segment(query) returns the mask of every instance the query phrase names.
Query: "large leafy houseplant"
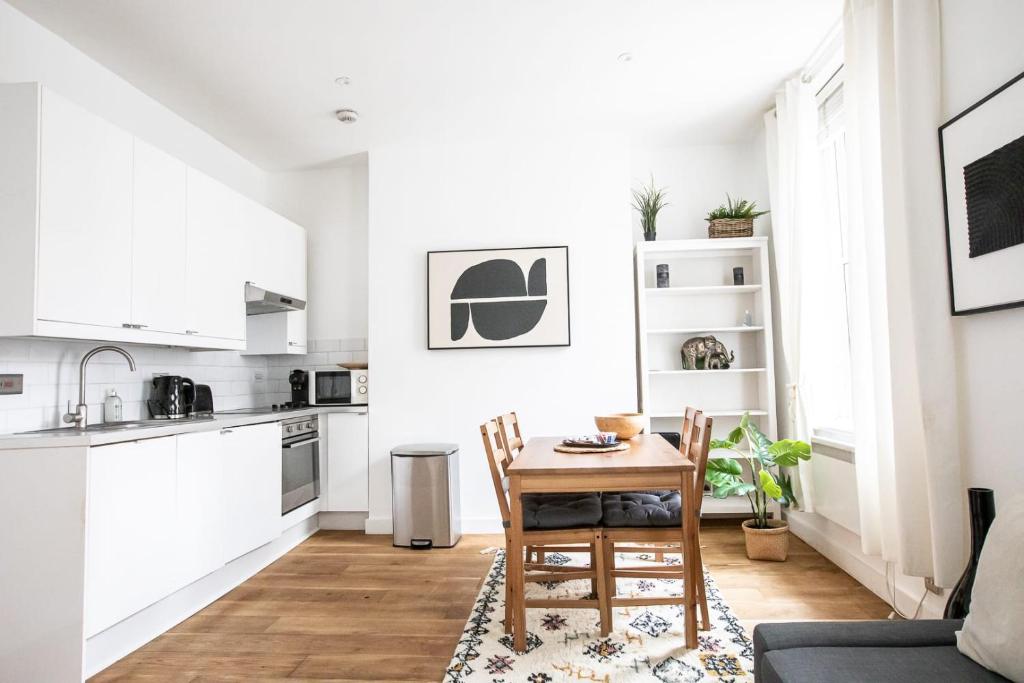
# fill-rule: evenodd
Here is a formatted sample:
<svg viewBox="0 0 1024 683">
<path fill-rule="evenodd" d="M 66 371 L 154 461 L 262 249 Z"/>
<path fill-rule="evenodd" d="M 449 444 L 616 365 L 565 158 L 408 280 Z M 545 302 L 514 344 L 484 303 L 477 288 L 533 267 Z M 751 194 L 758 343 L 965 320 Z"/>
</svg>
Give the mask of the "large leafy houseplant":
<svg viewBox="0 0 1024 683">
<path fill-rule="evenodd" d="M 739 461 L 730 457 L 708 459 L 706 480 L 712 487 L 714 497 L 723 498 L 732 495 L 746 495 L 750 502 L 754 518 L 752 526 L 757 529 L 770 529 L 768 517 L 769 500 L 774 500 L 787 505 L 798 503 L 792 489 L 791 477 L 783 473 L 775 474 L 770 469 L 776 466 L 787 467 L 796 466 L 800 460 L 808 460 L 811 456 L 811 446 L 804 441 L 785 439 L 773 442 L 761 432 L 755 423 L 750 420 L 749 413 L 745 413 L 738 426 L 723 440 L 716 439 L 711 442 L 711 449 L 727 449 L 736 453 L 748 462 L 750 480 L 745 480 L 743 469 Z M 741 451 L 741 443 L 745 440 L 748 448 Z"/>
<path fill-rule="evenodd" d="M 641 226 L 646 241 L 653 241 L 656 236 L 656 222 L 657 216 L 661 209 L 669 204 L 664 200 L 667 195 L 666 188 L 656 188 L 652 174 L 649 185 L 632 190 L 633 199 L 632 206 L 640 214 Z"/>
</svg>

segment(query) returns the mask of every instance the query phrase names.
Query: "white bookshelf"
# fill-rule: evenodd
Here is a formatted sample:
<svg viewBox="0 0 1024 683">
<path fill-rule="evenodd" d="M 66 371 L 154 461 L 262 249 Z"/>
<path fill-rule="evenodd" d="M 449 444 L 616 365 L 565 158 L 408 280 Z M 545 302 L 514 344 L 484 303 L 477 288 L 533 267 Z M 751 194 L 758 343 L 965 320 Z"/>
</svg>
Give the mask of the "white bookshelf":
<svg viewBox="0 0 1024 683">
<path fill-rule="evenodd" d="M 680 431 L 684 407 L 691 404 L 715 419 L 714 438 L 724 438 L 747 411 L 770 438 L 777 439 L 770 282 L 767 237 L 681 240 L 638 243 L 635 250 L 637 321 L 638 409 L 648 416 L 650 432 Z M 728 370 L 683 370 L 680 349 L 682 343 L 691 337 L 712 334 L 737 356 Z M 705 496 L 703 511 L 706 516 L 745 514 L 749 509 L 746 496 L 720 500 Z M 656 288 L 656 265 L 669 264 L 670 288 Z M 744 285 L 733 285 L 733 267 L 744 268 Z M 743 325 L 745 311 L 751 311 L 752 325 Z M 729 452 L 712 452 L 711 457 L 722 457 Z"/>
</svg>

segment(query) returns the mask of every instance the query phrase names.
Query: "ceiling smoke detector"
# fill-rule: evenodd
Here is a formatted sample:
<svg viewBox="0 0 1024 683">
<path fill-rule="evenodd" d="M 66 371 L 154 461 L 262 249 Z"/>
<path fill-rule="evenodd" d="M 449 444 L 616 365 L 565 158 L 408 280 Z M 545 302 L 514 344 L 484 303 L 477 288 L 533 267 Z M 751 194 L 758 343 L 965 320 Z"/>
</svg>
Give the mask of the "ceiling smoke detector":
<svg viewBox="0 0 1024 683">
<path fill-rule="evenodd" d="M 351 84 L 351 78 L 347 76 L 340 76 L 335 79 L 335 83 L 339 86 L 347 86 Z"/>
<path fill-rule="evenodd" d="M 335 112 L 336 117 L 340 122 L 348 124 L 354 123 L 358 120 L 359 116 L 357 111 L 350 109 L 340 109 Z"/>
</svg>

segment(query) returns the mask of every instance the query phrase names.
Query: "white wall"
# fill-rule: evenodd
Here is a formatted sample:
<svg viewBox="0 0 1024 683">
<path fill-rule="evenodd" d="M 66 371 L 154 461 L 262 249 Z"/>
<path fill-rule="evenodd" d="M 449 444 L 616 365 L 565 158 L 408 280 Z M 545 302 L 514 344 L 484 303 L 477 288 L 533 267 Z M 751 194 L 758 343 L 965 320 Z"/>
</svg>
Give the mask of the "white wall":
<svg viewBox="0 0 1024 683">
<path fill-rule="evenodd" d="M 756 201 L 760 210 L 770 209 L 769 204 L 763 135 L 759 127 L 746 142 L 729 145 L 634 147 L 630 150 L 630 180 L 633 188 L 649 184 L 652 172 L 656 186 L 666 188 L 669 205 L 659 213 L 657 239 L 662 240 L 675 239 L 706 238 L 708 224 L 704 219 L 709 211 L 726 202 L 726 195 Z M 633 233 L 636 240 L 643 240 L 638 213 L 631 211 Z M 768 235 L 768 217 L 755 220 L 755 234 Z"/>
<path fill-rule="evenodd" d="M 374 396 L 371 406 L 371 483 L 369 532 L 389 532 L 391 511 L 389 449 L 404 442 L 453 441 L 461 445 L 462 510 L 465 531 L 499 531 L 497 507 L 477 429 L 483 421 L 510 410 L 519 411 L 527 436 L 593 431 L 592 415 L 636 407 L 631 234 L 628 197 L 628 145 L 607 135 L 570 134 L 556 139 L 503 137 L 499 140 L 380 147 L 370 150 L 370 261 L 369 354 Z M 426 253 L 430 250 L 569 245 L 572 346 L 562 348 L 427 351 L 426 345 Z"/>
<path fill-rule="evenodd" d="M 1021 465 L 1021 453 L 1014 437 L 1020 422 L 1020 409 L 1024 402 L 1024 364 L 1019 351 L 1024 348 L 1024 308 L 955 318 L 959 381 L 958 404 L 962 415 L 961 432 L 965 485 L 990 487 L 996 491 L 996 502 L 1024 488 L 1024 469 Z M 944 0 L 942 4 L 943 114 L 947 120 L 970 106 L 1024 70 L 1024 41 L 1020 40 L 1019 29 L 1024 23 L 1024 4 L 1016 0 Z M 935 286 L 943 289 L 948 285 L 943 281 Z"/>
<path fill-rule="evenodd" d="M 268 200 L 270 207 L 306 228 L 308 257 L 308 337 L 312 340 L 347 339 L 365 339 L 367 335 L 368 191 L 367 155 L 359 155 L 330 168 L 271 174 L 268 181 Z"/>
<path fill-rule="evenodd" d="M 53 33 L 0 0 L 0 82 L 39 81 L 63 96 L 258 201 L 262 201 L 265 187 L 265 172 L 204 132 L 131 85 L 87 56 Z"/>
</svg>

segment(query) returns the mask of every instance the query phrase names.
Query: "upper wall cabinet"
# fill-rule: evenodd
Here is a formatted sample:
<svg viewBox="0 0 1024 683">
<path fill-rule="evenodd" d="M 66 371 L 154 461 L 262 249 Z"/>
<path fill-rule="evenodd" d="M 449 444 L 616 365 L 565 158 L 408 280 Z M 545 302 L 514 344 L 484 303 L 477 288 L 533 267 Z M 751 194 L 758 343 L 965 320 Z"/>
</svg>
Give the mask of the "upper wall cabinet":
<svg viewBox="0 0 1024 683">
<path fill-rule="evenodd" d="M 189 169 L 187 210 L 188 236 L 187 298 L 189 321 L 188 334 L 242 342 L 244 349 L 245 325 L 244 280 L 241 273 L 239 256 L 244 253 L 240 227 L 242 198 L 224 186 L 194 169 Z"/>
<path fill-rule="evenodd" d="M 131 321 L 132 184 L 132 136 L 45 90 L 41 92 L 39 176 L 38 241 L 37 317 L 48 321 L 99 325 L 119 328 Z"/>
<path fill-rule="evenodd" d="M 169 333 L 184 334 L 188 328 L 186 295 L 188 252 L 186 213 L 187 168 L 184 163 L 137 139 L 134 142 L 132 247 L 131 268 L 131 322 L 143 329 Z"/>
<path fill-rule="evenodd" d="M 274 282 L 275 291 L 305 298 L 305 231 L 181 162 L 35 83 L 0 85 L 0 240 L 0 285 L 10 294 L 0 321 L 0 336 L 37 336 L 171 345 L 202 349 L 246 349 L 244 286 L 246 280 Z M 257 254 L 250 246 L 256 241 L 263 247 Z M 255 225 L 255 239 L 244 232 Z"/>
</svg>

